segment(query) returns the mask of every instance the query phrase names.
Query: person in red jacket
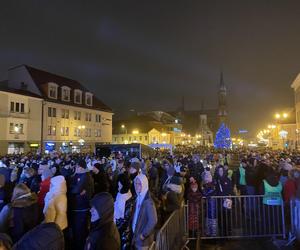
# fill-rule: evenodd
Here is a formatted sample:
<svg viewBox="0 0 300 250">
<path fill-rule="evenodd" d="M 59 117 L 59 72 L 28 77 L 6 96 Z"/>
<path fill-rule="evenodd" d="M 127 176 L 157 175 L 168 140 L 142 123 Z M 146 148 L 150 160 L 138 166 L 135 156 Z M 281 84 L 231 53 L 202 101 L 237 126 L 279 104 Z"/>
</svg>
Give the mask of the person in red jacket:
<svg viewBox="0 0 300 250">
<path fill-rule="evenodd" d="M 283 190 L 283 196 L 285 204 L 289 204 L 291 199 L 295 198 L 297 190 L 297 181 L 300 177 L 300 168 L 293 168 L 289 173 L 289 177 L 287 181 L 285 183 Z"/>
<path fill-rule="evenodd" d="M 42 165 L 42 164 L 39 166 L 38 173 L 40 175 L 42 180 L 40 184 L 40 190 L 38 193 L 38 203 L 39 207 L 41 210 L 42 211 L 44 207 L 44 199 L 46 195 L 50 188 L 50 182 L 51 178 L 53 175 L 52 171 L 49 169 L 48 165 Z"/>
</svg>

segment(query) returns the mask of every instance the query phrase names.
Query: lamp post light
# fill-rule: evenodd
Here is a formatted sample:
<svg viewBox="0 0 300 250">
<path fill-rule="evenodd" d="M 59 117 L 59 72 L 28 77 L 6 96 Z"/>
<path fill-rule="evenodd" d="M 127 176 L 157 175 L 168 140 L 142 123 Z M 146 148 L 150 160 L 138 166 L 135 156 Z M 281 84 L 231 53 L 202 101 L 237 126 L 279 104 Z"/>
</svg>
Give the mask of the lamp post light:
<svg viewBox="0 0 300 250">
<path fill-rule="evenodd" d="M 126 134 L 124 144 L 128 144 L 127 131 L 127 129 L 125 125 L 123 123 L 121 126 L 121 129 L 125 130 L 125 136 Z"/>
</svg>

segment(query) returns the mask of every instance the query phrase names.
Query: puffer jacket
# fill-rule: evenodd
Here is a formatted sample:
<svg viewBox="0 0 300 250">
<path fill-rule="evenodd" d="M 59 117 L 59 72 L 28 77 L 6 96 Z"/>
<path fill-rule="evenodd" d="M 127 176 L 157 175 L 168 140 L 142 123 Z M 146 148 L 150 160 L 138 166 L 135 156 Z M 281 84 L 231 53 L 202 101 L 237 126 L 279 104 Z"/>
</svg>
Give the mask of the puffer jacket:
<svg viewBox="0 0 300 250">
<path fill-rule="evenodd" d="M 68 227 L 67 214 L 67 195 L 66 197 L 67 190 L 65 178 L 61 175 L 52 178 L 49 192 L 47 194 L 46 193 L 44 210 L 43 210 L 45 217 L 45 222 L 54 222 L 59 226 L 61 230 L 63 230 Z"/>
</svg>

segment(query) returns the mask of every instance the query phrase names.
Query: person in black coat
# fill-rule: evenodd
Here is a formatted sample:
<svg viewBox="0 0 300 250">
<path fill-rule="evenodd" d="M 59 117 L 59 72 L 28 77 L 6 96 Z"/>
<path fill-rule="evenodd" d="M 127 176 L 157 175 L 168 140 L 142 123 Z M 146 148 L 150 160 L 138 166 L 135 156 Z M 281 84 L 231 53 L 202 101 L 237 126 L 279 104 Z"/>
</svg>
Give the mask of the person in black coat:
<svg viewBox="0 0 300 250">
<path fill-rule="evenodd" d="M 74 245 L 72 249 L 82 250 L 84 246 L 86 237 L 87 237 L 88 233 L 89 204 L 89 202 L 93 194 L 93 186 L 94 188 L 93 180 L 89 172 L 88 173 L 86 162 L 83 160 L 79 160 L 76 166 L 76 170 L 75 174 L 70 181 L 69 195 L 68 200 L 69 204 L 68 204 L 70 215 L 70 225 L 72 230 L 72 234 L 73 238 L 72 243 Z"/>
<path fill-rule="evenodd" d="M 37 226 L 31 230 L 26 233 L 13 247 L 13 250 L 42 250 L 40 249 L 47 250 L 60 250 L 64 249 L 64 238 L 63 234 L 58 225 L 53 222 L 49 223 L 44 223 Z"/>
<path fill-rule="evenodd" d="M 85 250 L 119 250 L 121 246 L 120 243 L 120 236 L 117 228 L 113 220 L 114 212 L 114 203 L 113 198 L 110 194 L 106 192 L 102 192 L 94 196 L 94 197 L 91 201 L 91 210 L 90 208 L 91 216 L 91 227 L 90 232 L 85 245 Z"/>
<path fill-rule="evenodd" d="M 35 193 L 31 193 L 29 188 L 24 184 L 18 184 L 14 189 L 11 203 L 10 203 L 3 207 L 0 214 L 0 232 L 8 232 L 14 242 L 18 241 L 27 231 L 35 227 L 39 222 L 37 197 Z"/>
<path fill-rule="evenodd" d="M 109 178 L 107 174 L 104 169 L 103 165 L 97 163 L 93 165 L 92 175 L 94 182 L 94 190 L 95 194 L 97 194 L 103 192 L 109 192 L 110 187 L 109 182 Z"/>
</svg>

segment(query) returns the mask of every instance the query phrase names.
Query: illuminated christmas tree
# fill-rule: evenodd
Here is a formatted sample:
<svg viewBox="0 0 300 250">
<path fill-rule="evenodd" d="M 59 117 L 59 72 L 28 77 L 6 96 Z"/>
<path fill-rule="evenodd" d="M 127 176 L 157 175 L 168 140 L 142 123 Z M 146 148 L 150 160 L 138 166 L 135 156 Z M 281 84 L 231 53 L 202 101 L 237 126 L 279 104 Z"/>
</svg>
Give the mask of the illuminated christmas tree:
<svg viewBox="0 0 300 250">
<path fill-rule="evenodd" d="M 228 127 L 226 127 L 224 123 L 222 123 L 219 129 L 216 134 L 216 137 L 214 143 L 214 147 L 216 148 L 223 149 L 227 149 L 231 148 L 231 143 L 230 131 Z"/>
</svg>

